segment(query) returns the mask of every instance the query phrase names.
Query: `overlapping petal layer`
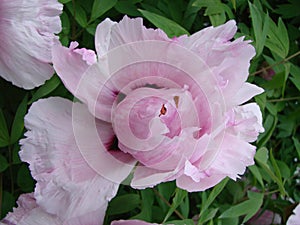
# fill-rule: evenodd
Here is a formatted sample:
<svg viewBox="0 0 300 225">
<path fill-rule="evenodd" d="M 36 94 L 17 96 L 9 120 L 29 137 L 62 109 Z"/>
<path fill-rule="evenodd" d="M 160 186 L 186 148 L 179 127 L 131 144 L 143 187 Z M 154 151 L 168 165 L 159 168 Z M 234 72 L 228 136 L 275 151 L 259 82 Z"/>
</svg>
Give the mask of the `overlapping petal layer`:
<svg viewBox="0 0 300 225">
<path fill-rule="evenodd" d="M 28 162 L 33 178 L 37 181 L 34 196 L 39 207 L 49 214 L 57 216 L 65 224 L 101 224 L 105 215 L 108 202 L 117 193 L 118 185 L 104 178 L 94 171 L 87 163 L 81 154 L 78 148 L 73 130 L 74 126 L 79 125 L 84 133 L 88 133 L 89 127 L 84 125 L 87 118 L 92 117 L 85 106 L 79 103 L 75 103 L 74 107 L 80 112 L 82 117 L 74 119 L 72 117 L 72 102 L 61 98 L 55 97 L 43 100 L 40 100 L 32 105 L 25 119 L 25 125 L 28 130 L 25 135 L 27 137 L 21 141 L 22 149 L 20 156 L 23 161 Z M 86 142 L 86 148 L 98 148 L 91 142 Z M 99 122 L 100 127 L 102 122 Z"/>
</svg>

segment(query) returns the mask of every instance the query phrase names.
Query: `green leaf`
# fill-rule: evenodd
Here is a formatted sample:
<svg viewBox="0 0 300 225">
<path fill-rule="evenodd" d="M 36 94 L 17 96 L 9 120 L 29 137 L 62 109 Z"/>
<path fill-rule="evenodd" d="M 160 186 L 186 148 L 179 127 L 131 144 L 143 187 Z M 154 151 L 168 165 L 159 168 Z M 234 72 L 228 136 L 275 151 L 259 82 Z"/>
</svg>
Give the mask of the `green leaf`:
<svg viewBox="0 0 300 225">
<path fill-rule="evenodd" d="M 255 39 L 256 57 L 260 56 L 261 52 L 262 53 L 266 40 L 269 23 L 268 14 L 266 14 L 263 16 L 264 13 L 258 9 L 256 5 L 252 4 L 249 2 L 250 13 L 251 15 L 252 25 L 254 32 Z"/>
<path fill-rule="evenodd" d="M 250 192 L 249 190 L 248 194 L 249 200 L 247 200 L 243 202 L 233 206 L 223 212 L 219 218 L 230 218 L 239 217 L 243 215 L 247 215 L 246 216 L 243 221 L 243 223 L 247 222 L 260 208 L 263 202 L 263 194 L 261 193 Z"/>
<path fill-rule="evenodd" d="M 213 202 L 218 195 L 219 195 L 226 185 L 229 179 L 227 176 L 225 179 L 224 179 L 218 184 L 213 188 L 207 200 L 205 201 L 203 201 L 199 220 L 202 220 L 202 217 L 204 217 L 208 208 Z"/>
<path fill-rule="evenodd" d="M 24 128 L 24 117 L 27 111 L 27 106 L 28 96 L 26 95 L 20 104 L 16 112 L 16 113 L 12 126 L 10 142 L 10 144 L 13 144 L 18 141 L 21 136 L 22 136 Z"/>
<path fill-rule="evenodd" d="M 261 161 L 263 163 L 267 163 L 269 157 L 268 154 L 268 149 L 265 147 L 263 147 L 259 149 L 258 150 L 255 155 L 255 159 Z"/>
<path fill-rule="evenodd" d="M 278 166 L 280 170 L 280 172 L 283 178 L 285 179 L 289 179 L 291 175 L 291 174 L 290 170 L 288 166 L 285 162 L 280 160 L 276 160 Z"/>
<path fill-rule="evenodd" d="M 265 132 L 259 136 L 258 143 L 256 144 L 260 147 L 263 146 L 268 142 L 272 135 L 274 131 L 278 121 L 278 118 L 269 114 L 266 118 L 264 124 Z"/>
<path fill-rule="evenodd" d="M 94 0 L 94 1 L 91 14 L 90 22 L 91 22 L 103 15 L 106 12 L 115 6 L 117 2 L 117 0 Z"/>
<path fill-rule="evenodd" d="M 290 72 L 292 76 L 289 77 L 290 81 L 291 80 L 298 90 L 299 92 L 300 90 L 300 68 L 297 66 L 293 64 L 291 64 L 291 68 Z"/>
<path fill-rule="evenodd" d="M 139 9 L 139 10 L 143 16 L 156 26 L 164 31 L 170 37 L 177 37 L 185 34 L 189 34 L 188 31 L 175 22 L 167 18 L 157 14 L 144 10 Z"/>
<path fill-rule="evenodd" d="M 300 143 L 298 139 L 294 137 L 292 137 L 293 142 L 298 154 L 299 159 L 300 157 Z"/>
<path fill-rule="evenodd" d="M 5 157 L 0 154 L 0 173 L 4 171 L 8 168 L 9 165 Z"/>
<path fill-rule="evenodd" d="M 141 13 L 138 11 L 136 6 L 135 5 L 136 2 L 141 2 L 142 0 L 135 1 L 129 0 L 125 0 L 121 1 L 118 1 L 114 7 L 116 10 L 122 14 L 125 14 L 129 16 L 137 17 L 141 17 Z"/>
<path fill-rule="evenodd" d="M 34 189 L 35 183 L 32 177 L 31 176 L 30 172 L 28 168 L 24 163 L 19 169 L 18 171 L 17 178 L 17 183 L 19 187 L 20 187 L 23 192 L 32 192 Z"/>
<path fill-rule="evenodd" d="M 271 51 L 275 53 L 283 59 L 284 58 L 288 55 L 289 49 L 289 40 L 287 31 L 285 26 L 281 20 L 280 18 L 278 22 L 278 27 L 271 18 L 268 18 L 269 22 L 269 28 L 267 36 L 269 36 L 268 37 L 265 44 Z M 286 42 L 287 40 L 287 44 Z"/>
<path fill-rule="evenodd" d="M 138 214 L 132 217 L 131 219 L 138 219 L 150 222 L 152 219 L 152 207 L 154 200 L 154 194 L 152 190 L 148 188 L 147 189 L 140 191 L 142 200 L 141 212 Z"/>
<path fill-rule="evenodd" d="M 169 224 L 176 225 L 193 225 L 195 224 L 193 220 L 191 219 L 187 219 L 183 220 L 177 220 L 169 221 L 163 224 L 166 225 L 171 225 Z"/>
<path fill-rule="evenodd" d="M 2 109 L 0 109 L 0 147 L 4 147 L 8 145 L 9 145 L 9 134 L 6 122 Z"/>
<path fill-rule="evenodd" d="M 140 196 L 137 194 L 126 194 L 124 195 L 118 196 L 111 200 L 111 201 L 109 204 L 107 211 L 107 215 L 116 215 L 129 212 L 139 206 L 141 202 Z"/>
<path fill-rule="evenodd" d="M 6 191 L 3 191 L 2 196 L 2 207 L 0 208 L 1 212 L 1 218 L 2 218 L 7 215 L 8 212 L 11 211 L 15 204 L 15 200 L 14 196 L 10 193 Z"/>
<path fill-rule="evenodd" d="M 70 2 L 72 0 L 59 0 L 59 2 L 64 4 Z"/>
<path fill-rule="evenodd" d="M 253 166 L 248 167 L 250 171 L 254 176 L 260 184 L 262 186 L 260 187 L 264 187 L 264 185 L 262 177 L 259 170 L 256 165 L 251 165 Z"/>
<path fill-rule="evenodd" d="M 278 179 L 281 183 L 282 187 L 283 186 L 282 177 L 280 170 L 275 159 L 273 155 L 273 151 L 271 149 L 270 154 L 270 159 L 273 169 L 274 167 L 275 174 Z"/>
<path fill-rule="evenodd" d="M 28 103 L 28 104 L 32 104 L 35 101 L 39 99 L 48 95 L 49 94 L 58 87 L 61 82 L 58 76 L 57 75 L 53 75 L 51 79 L 45 82 L 45 84 L 38 89 L 37 90 L 33 95 L 31 99 Z"/>
<path fill-rule="evenodd" d="M 279 190 L 282 196 L 285 196 L 286 192 L 283 184 L 281 179 L 276 176 L 273 172 L 273 168 L 272 170 L 267 163 L 267 159 L 266 161 L 267 156 L 264 154 L 266 153 L 265 148 L 262 149 L 264 149 L 263 153 L 261 149 L 260 154 L 256 155 L 258 154 L 255 155 L 255 159 L 258 164 L 270 177 L 274 182 L 276 182 L 279 188 Z"/>
<path fill-rule="evenodd" d="M 86 12 L 85 11 L 79 4 L 75 4 L 75 8 L 74 10 L 74 6 L 71 1 L 70 3 L 66 4 L 67 7 L 70 12 L 75 19 L 81 27 L 85 28 L 88 25 Z"/>
<path fill-rule="evenodd" d="M 219 209 L 217 208 L 213 209 L 209 209 L 205 211 L 207 212 L 198 220 L 198 224 L 200 225 L 205 223 L 214 218 L 215 218 L 216 215 Z"/>
<path fill-rule="evenodd" d="M 169 210 L 166 215 L 163 222 L 166 222 L 167 220 L 173 213 L 176 209 L 184 200 L 187 196 L 187 191 L 177 188 L 176 187 L 175 194 L 175 195 L 173 199 L 171 207 L 170 206 Z"/>
</svg>

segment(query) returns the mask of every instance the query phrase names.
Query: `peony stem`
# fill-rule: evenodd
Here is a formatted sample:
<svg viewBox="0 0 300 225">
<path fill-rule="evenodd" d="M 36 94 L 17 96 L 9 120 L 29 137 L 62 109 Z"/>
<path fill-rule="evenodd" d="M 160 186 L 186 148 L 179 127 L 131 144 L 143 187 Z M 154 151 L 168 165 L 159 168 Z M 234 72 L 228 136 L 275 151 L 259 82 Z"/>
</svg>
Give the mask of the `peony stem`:
<svg viewBox="0 0 300 225">
<path fill-rule="evenodd" d="M 273 99 L 267 101 L 269 102 L 277 102 L 288 101 L 300 99 L 300 96 L 294 96 L 296 97 L 283 98 L 277 99 Z"/>
<path fill-rule="evenodd" d="M 291 59 L 299 55 L 300 55 L 300 51 L 297 52 L 290 56 L 276 63 L 269 66 L 263 68 L 255 72 L 250 74 L 250 76 L 253 76 L 261 73 L 276 66 L 287 62 Z"/>
</svg>

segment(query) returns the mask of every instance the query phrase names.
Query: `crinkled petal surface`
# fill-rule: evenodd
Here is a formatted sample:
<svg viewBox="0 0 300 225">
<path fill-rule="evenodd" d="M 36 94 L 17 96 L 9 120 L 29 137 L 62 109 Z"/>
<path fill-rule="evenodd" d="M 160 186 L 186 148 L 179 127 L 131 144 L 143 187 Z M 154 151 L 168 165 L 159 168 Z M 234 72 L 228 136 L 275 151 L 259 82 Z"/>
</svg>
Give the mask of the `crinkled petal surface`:
<svg viewBox="0 0 300 225">
<path fill-rule="evenodd" d="M 42 84 L 53 75 L 54 71 L 52 67 L 49 63 L 51 62 L 51 49 L 54 43 L 58 42 L 58 37 L 54 36 L 61 31 L 61 24 L 59 15 L 61 14 L 63 6 L 56 0 L 32 0 L 28 1 L 18 0 L 13 1 L 7 0 L 1 0 L 0 5 L 0 76 L 18 86 L 27 89 L 31 89 Z"/>
<path fill-rule="evenodd" d="M 37 204 L 47 212 L 57 216 L 66 224 L 101 224 L 104 217 L 108 202 L 117 193 L 118 185 L 104 178 L 94 171 L 87 163 L 81 154 L 76 142 L 73 130 L 74 124 L 84 124 L 86 119 L 91 116 L 86 107 L 79 103 L 75 103 L 76 107 L 81 113 L 82 117 L 72 121 L 72 102 L 58 97 L 41 100 L 33 104 L 25 118 L 25 125 L 28 131 L 25 133 L 26 138 L 21 140 L 22 150 L 19 155 L 23 161 L 28 162 L 33 177 L 37 182 L 34 194 Z M 84 132 L 88 132 L 89 126 L 81 126 Z M 87 143 L 87 148 L 92 148 L 93 143 Z"/>
<path fill-rule="evenodd" d="M 22 194 L 17 201 L 18 207 L 13 209 L 13 212 L 8 213 L 8 214 L 1 222 L 0 220 L 0 224 L 9 225 L 49 225 L 47 224 L 56 225 L 60 225 L 64 223 L 57 217 L 46 212 L 37 205 L 33 193 L 29 193 L 31 194 Z"/>
</svg>

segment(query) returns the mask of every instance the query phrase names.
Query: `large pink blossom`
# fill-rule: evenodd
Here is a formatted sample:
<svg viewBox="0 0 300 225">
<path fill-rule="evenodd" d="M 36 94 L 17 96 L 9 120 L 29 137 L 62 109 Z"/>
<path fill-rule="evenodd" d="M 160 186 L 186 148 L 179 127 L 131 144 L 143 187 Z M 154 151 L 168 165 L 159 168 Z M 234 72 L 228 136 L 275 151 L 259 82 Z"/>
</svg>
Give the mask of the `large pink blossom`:
<svg viewBox="0 0 300 225">
<path fill-rule="evenodd" d="M 28 113 L 25 118 L 25 125 L 28 131 L 25 134 L 26 138 L 20 141 L 22 148 L 20 154 L 22 160 L 29 163 L 30 170 L 33 177 L 37 182 L 34 192 L 34 196 L 36 203 L 44 212 L 54 216 L 61 221 L 60 225 L 101 225 L 103 221 L 108 203 L 116 194 L 119 185 L 112 182 L 104 178 L 94 171 L 87 163 L 82 156 L 76 144 L 75 137 L 72 130 L 75 125 L 80 127 L 85 132 L 86 121 L 91 116 L 86 107 L 79 103 L 74 104 L 73 107 L 80 113 L 80 117 L 72 118 L 72 101 L 56 97 L 44 100 L 40 100 L 32 105 Z M 93 143 L 86 142 L 85 148 L 93 148 Z M 102 127 L 104 122 L 99 121 L 98 125 Z"/>
<path fill-rule="evenodd" d="M 55 42 L 58 42 L 58 37 L 54 36 L 61 31 L 61 24 L 59 16 L 61 14 L 63 6 L 56 0 L 0 0 L 0 76 L 18 86 L 27 89 L 31 89 L 42 84 L 53 75 L 54 71 L 52 67 L 49 63 L 51 62 L 51 48 Z"/>
<path fill-rule="evenodd" d="M 300 223 L 300 205 L 299 203 L 293 211 L 293 214 L 289 217 L 286 224 L 289 225 L 299 225 Z"/>
<path fill-rule="evenodd" d="M 143 26 L 141 18 L 131 19 L 126 17 L 118 23 L 107 19 L 97 26 L 95 44 L 97 55 L 97 60 L 90 50 L 74 48 L 78 45 L 74 43 L 68 48 L 58 45 L 53 48 L 53 65 L 65 85 L 82 103 L 86 105 L 95 118 L 86 122 L 85 131 L 79 126 L 74 126 L 74 132 L 79 149 L 89 165 L 95 170 L 107 178 L 120 183 L 131 171 L 134 163 L 137 163 L 133 171 L 132 187 L 137 188 L 151 187 L 162 182 L 176 180 L 177 186 L 190 191 L 200 191 L 212 187 L 227 176 L 235 180 L 245 172 L 246 167 L 254 163 L 255 146 L 248 143 L 255 141 L 259 133 L 263 131 L 261 113 L 258 105 L 254 103 L 242 104 L 263 91 L 261 88 L 246 82 L 251 58 L 255 55 L 255 50 L 249 43 L 241 38 L 231 41 L 237 29 L 234 20 L 218 27 L 209 27 L 189 36 L 183 36 L 171 39 L 161 30 L 148 29 Z M 93 141 L 94 147 L 86 147 L 86 143 Z M 73 108 L 73 117 L 81 117 Z"/>
</svg>

